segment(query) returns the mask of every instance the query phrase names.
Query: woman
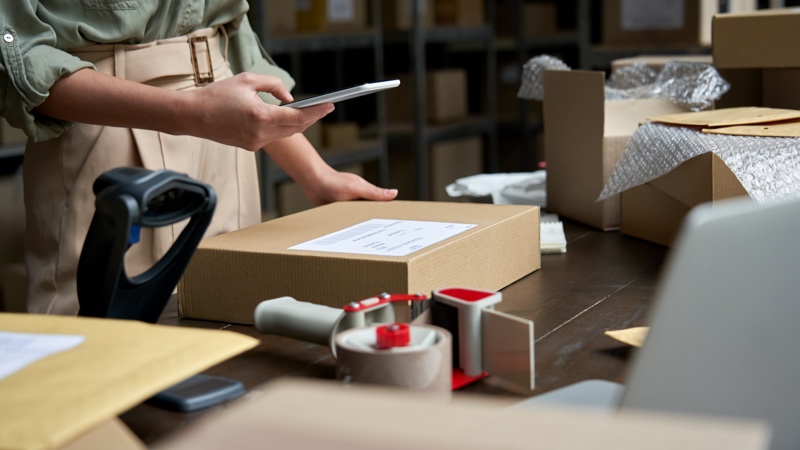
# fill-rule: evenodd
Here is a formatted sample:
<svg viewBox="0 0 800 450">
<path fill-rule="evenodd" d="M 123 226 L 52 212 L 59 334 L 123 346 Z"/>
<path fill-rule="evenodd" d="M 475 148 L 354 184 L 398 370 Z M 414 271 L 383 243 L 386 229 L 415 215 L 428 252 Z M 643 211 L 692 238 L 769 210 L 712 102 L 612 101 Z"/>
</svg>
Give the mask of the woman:
<svg viewBox="0 0 800 450">
<path fill-rule="evenodd" d="M 276 105 L 289 100 L 294 81 L 267 56 L 247 20 L 246 0 L 86 0 L 70 2 L 55 0 L 0 1 L 0 57 L 0 114 L 29 136 L 23 170 L 26 211 L 26 264 L 29 280 L 29 311 L 37 313 L 78 314 L 75 280 L 78 258 L 94 210 L 91 184 L 100 174 L 116 166 L 136 166 L 154 170 L 164 168 L 181 172 L 215 187 L 219 202 L 207 234 L 216 234 L 259 223 L 260 209 L 254 152 L 262 149 L 303 188 L 314 204 L 353 199 L 392 200 L 397 190 L 379 188 L 355 175 L 336 171 L 325 163 L 300 132 L 333 110 L 332 103 L 299 110 Z M 126 266 L 131 276 L 146 270 L 163 255 L 183 227 L 179 225 L 144 231 L 140 242 L 127 253 Z"/>
</svg>

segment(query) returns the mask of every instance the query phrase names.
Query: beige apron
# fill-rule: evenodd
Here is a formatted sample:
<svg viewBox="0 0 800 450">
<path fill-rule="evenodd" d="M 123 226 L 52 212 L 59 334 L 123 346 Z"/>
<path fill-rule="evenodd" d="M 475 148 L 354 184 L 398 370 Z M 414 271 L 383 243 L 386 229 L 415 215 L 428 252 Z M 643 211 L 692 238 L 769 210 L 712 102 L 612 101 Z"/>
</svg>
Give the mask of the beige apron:
<svg viewBox="0 0 800 450">
<path fill-rule="evenodd" d="M 255 160 L 252 152 L 189 136 L 175 136 L 154 131 L 100 126 L 76 123 L 59 138 L 27 145 L 23 170 L 27 225 L 26 236 L 26 263 L 29 280 L 28 305 L 29 312 L 75 315 L 79 309 L 76 287 L 77 268 L 81 249 L 93 215 L 95 198 L 91 185 L 98 176 L 115 167 L 132 166 L 150 169 L 170 169 L 211 185 L 217 193 L 218 201 L 207 236 L 242 228 L 260 222 L 260 204 Z M 220 33 L 215 29 L 205 29 L 188 36 L 139 45 L 99 45 L 75 49 L 72 54 L 94 63 L 99 71 L 130 80 L 169 89 L 196 89 L 209 82 L 233 76 L 220 47 Z M 171 226 L 142 230 L 141 241 L 130 248 L 126 256 L 126 267 L 129 277 L 143 272 L 164 255 L 185 226 L 185 222 Z"/>
</svg>

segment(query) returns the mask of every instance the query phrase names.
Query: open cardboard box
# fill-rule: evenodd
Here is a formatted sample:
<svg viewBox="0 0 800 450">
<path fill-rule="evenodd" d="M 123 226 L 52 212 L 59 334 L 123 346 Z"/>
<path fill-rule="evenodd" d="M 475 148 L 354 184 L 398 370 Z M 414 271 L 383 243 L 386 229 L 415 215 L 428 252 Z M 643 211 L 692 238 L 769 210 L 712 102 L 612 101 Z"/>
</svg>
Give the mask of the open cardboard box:
<svg viewBox="0 0 800 450">
<path fill-rule="evenodd" d="M 727 198 L 749 195 L 737 178 L 720 158 L 712 153 L 705 153 L 686 161 L 672 171 L 654 180 L 625 191 L 621 193 L 621 233 L 667 246 L 671 245 L 687 213 L 694 207 L 702 203 L 717 201 Z"/>
<path fill-rule="evenodd" d="M 540 268 L 539 209 L 533 206 L 409 201 L 376 202 L 354 201 L 334 203 L 276 219 L 244 229 L 205 239 L 200 244 L 179 285 L 178 306 L 181 317 L 251 324 L 255 307 L 264 300 L 287 296 L 303 301 L 339 308 L 347 304 L 383 293 L 427 293 L 443 287 L 454 286 L 485 290 L 498 290 Z M 464 229 L 465 225 L 475 225 L 453 236 L 403 255 L 373 254 L 297 249 L 291 247 L 335 234 L 335 241 L 372 248 L 387 243 L 385 228 L 375 228 L 376 232 L 363 239 L 355 235 L 339 240 L 354 226 L 372 225 L 375 219 L 383 219 L 404 228 L 409 221 L 443 223 Z"/>
<path fill-rule="evenodd" d="M 629 138 L 647 117 L 685 112 L 685 108 L 663 99 L 646 99 L 606 101 L 604 96 L 605 74 L 600 71 L 546 71 L 544 75 L 545 97 L 543 106 L 544 116 L 545 155 L 547 166 L 547 210 L 573 220 L 604 230 L 619 229 L 619 196 L 613 196 L 600 202 L 596 201 L 614 167 L 623 153 Z"/>
</svg>

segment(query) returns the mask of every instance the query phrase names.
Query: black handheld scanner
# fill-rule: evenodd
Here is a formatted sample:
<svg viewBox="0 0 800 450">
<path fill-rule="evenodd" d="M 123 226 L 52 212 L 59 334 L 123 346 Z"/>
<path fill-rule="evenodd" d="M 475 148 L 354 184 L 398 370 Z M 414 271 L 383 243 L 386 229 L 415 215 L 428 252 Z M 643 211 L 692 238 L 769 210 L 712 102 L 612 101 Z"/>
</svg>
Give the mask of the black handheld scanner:
<svg viewBox="0 0 800 450">
<path fill-rule="evenodd" d="M 103 317 L 138 320 L 153 323 L 157 321 L 210 223 L 216 203 L 216 194 L 212 187 L 194 180 L 183 174 L 165 170 L 150 171 L 145 169 L 124 167 L 110 170 L 99 177 L 92 186 L 96 197 L 96 209 L 80 256 L 77 275 L 77 287 L 81 316 Z M 127 250 L 138 241 L 141 227 L 152 228 L 174 224 L 187 219 L 191 220 L 164 256 L 145 272 L 132 278 L 127 276 L 124 266 L 124 257 Z"/>
</svg>

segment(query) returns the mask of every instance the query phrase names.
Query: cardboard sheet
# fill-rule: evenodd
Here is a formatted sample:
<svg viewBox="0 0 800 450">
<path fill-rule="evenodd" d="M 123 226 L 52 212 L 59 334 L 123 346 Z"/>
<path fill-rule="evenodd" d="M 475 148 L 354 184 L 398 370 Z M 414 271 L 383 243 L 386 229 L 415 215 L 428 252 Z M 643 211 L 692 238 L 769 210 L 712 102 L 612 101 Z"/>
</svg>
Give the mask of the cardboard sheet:
<svg viewBox="0 0 800 450">
<path fill-rule="evenodd" d="M 713 128 L 704 128 L 702 131 L 706 133 L 735 135 L 740 136 L 780 137 L 800 137 L 800 120 L 797 119 L 781 122 L 747 125 L 743 125 Z"/>
<path fill-rule="evenodd" d="M 649 327 L 635 327 L 621 330 L 609 330 L 604 333 L 607 336 L 629 345 L 637 347 L 642 347 L 649 331 Z"/>
<path fill-rule="evenodd" d="M 675 125 L 700 127 L 709 128 L 768 123 L 796 119 L 800 119 L 800 111 L 795 110 L 760 107 L 738 107 L 668 115 L 652 117 L 651 121 Z"/>
<path fill-rule="evenodd" d="M 210 367 L 215 364 L 255 346 L 259 340 L 237 333 L 225 331 L 169 327 L 124 320 L 0 313 L 0 330 L 11 332 L 74 335 L 84 336 L 85 340 L 74 348 L 43 358 L 0 381 L 0 448 L 39 449 L 57 448 L 147 399 L 156 393 Z"/>
</svg>

